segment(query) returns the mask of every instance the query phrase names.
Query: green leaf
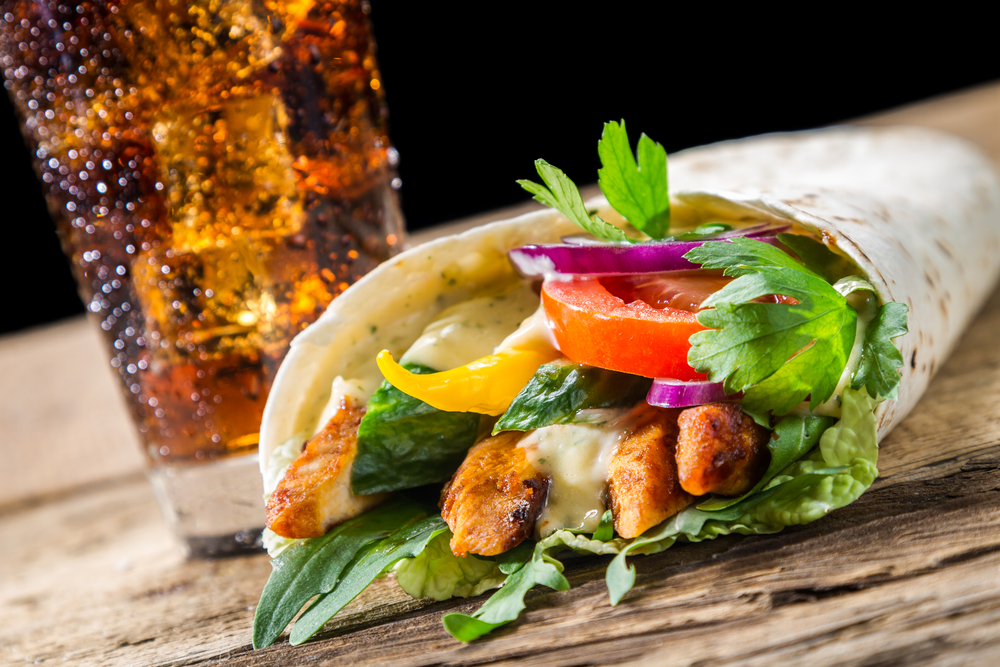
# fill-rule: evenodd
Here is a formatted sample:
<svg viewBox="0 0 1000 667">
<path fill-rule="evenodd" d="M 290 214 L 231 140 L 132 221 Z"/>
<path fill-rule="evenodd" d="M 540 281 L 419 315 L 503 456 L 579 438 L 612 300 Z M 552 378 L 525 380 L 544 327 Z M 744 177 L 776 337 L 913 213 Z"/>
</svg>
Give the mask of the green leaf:
<svg viewBox="0 0 1000 667">
<path fill-rule="evenodd" d="M 642 133 L 638 143 L 638 165 L 632 153 L 623 119 L 621 124 L 613 122 L 606 123 L 597 149 L 603 166 L 598 172 L 600 188 L 614 209 L 623 215 L 631 225 L 654 239 L 662 239 L 668 233 L 670 220 L 670 203 L 668 189 L 667 154 L 665 149 Z"/>
<path fill-rule="evenodd" d="M 542 365 L 528 383 L 519 393 L 494 427 L 493 434 L 509 430 L 525 431 L 555 424 L 576 423 L 587 420 L 577 413 L 582 410 L 600 408 L 630 407 L 646 397 L 652 382 L 650 379 L 560 360 Z"/>
<path fill-rule="evenodd" d="M 743 404 L 751 411 L 785 414 L 808 396 L 812 408 L 829 399 L 835 390 L 850 353 L 856 332 L 857 316 L 844 297 L 822 277 L 771 245 L 748 238 L 735 238 L 730 242 L 708 242 L 688 252 L 686 258 L 707 268 L 724 268 L 726 275 L 738 278 L 707 299 L 696 319 L 711 330 L 692 335 L 688 361 L 696 370 L 706 373 L 711 381 L 723 382 L 727 393 L 744 392 Z M 754 299 L 776 294 L 795 298 L 798 304 L 752 303 Z"/>
<path fill-rule="evenodd" d="M 630 241 L 620 229 L 596 216 L 591 219 L 577 186 L 562 171 L 541 159 L 535 161 L 536 168 L 546 186 L 526 180 L 517 181 L 524 189 L 533 194 L 535 199 L 544 205 L 557 209 L 571 221 L 596 237 L 612 243 L 626 243 Z"/>
<path fill-rule="evenodd" d="M 411 502 L 394 502 L 380 507 L 342 524 L 321 537 L 302 540 L 271 561 L 273 570 L 263 591 L 255 612 L 253 631 L 253 647 L 260 648 L 271 645 L 303 606 L 316 595 L 329 592 L 336 586 L 346 565 L 365 547 L 386 537 L 398 528 L 426 515 L 426 509 Z"/>
<path fill-rule="evenodd" d="M 613 512 L 610 509 L 603 514 L 597 529 L 593 534 L 592 538 L 593 540 L 605 542 L 614 538 Z"/>
<path fill-rule="evenodd" d="M 371 543 L 364 547 L 345 567 L 337 585 L 329 592 L 317 598 L 314 602 L 296 622 L 291 632 L 290 643 L 297 646 L 313 636 L 331 618 L 359 594 L 386 569 L 401 559 L 414 557 L 421 553 L 430 540 L 447 529 L 445 522 L 438 514 L 397 529 L 383 540 Z"/>
<path fill-rule="evenodd" d="M 854 374 L 851 385 L 853 389 L 866 388 L 870 396 L 889 398 L 895 398 L 901 375 L 899 369 L 903 364 L 902 355 L 890 339 L 907 333 L 907 316 L 908 308 L 904 303 L 891 302 L 882 306 L 866 330 L 859 365 Z"/>
<path fill-rule="evenodd" d="M 480 416 L 473 413 L 442 411 L 400 391 L 384 381 L 381 386 L 371 397 L 358 431 L 357 453 L 352 469 L 352 492 L 361 495 L 407 489 L 448 480 L 462 462 L 468 450 L 474 443 L 478 433 Z M 416 374 L 432 373 L 436 370 L 417 364 L 404 364 L 404 368 Z"/>
<path fill-rule="evenodd" d="M 734 505 L 765 488 L 770 481 L 790 464 L 799 459 L 817 444 L 823 432 L 838 420 L 828 417 L 785 415 L 775 427 L 773 436 L 768 438 L 767 445 L 771 457 L 769 465 L 763 476 L 751 490 L 737 498 L 715 497 L 697 504 L 698 509 L 704 511 L 717 511 Z"/>
<path fill-rule="evenodd" d="M 525 607 L 524 598 L 528 591 L 539 583 L 555 590 L 567 590 L 570 584 L 562 574 L 563 566 L 559 561 L 547 555 L 543 546 L 539 542 L 530 552 L 520 551 L 516 554 L 522 559 L 502 588 L 491 596 L 489 600 L 472 615 L 457 613 L 446 614 L 442 620 L 445 629 L 455 638 L 464 642 L 470 642 L 500 626 L 515 620 Z M 509 570 L 514 568 L 513 561 L 508 561 Z"/>
<path fill-rule="evenodd" d="M 439 601 L 457 597 L 468 597 L 478 595 L 490 589 L 499 587 L 508 576 L 500 570 L 495 559 L 466 554 L 463 558 L 455 556 L 450 548 L 451 531 L 445 531 L 431 540 L 422 552 L 415 557 L 401 560 L 394 567 L 398 585 L 414 599 L 429 597 Z"/>
</svg>

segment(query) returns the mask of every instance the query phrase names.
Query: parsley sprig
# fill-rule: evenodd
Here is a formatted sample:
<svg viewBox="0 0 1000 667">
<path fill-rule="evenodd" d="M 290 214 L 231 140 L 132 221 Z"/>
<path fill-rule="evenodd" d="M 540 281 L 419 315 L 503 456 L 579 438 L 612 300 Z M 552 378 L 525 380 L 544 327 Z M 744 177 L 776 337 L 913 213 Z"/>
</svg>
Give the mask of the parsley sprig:
<svg viewBox="0 0 1000 667">
<path fill-rule="evenodd" d="M 663 239 L 669 232 L 670 211 L 667 174 L 667 154 L 664 147 L 643 134 L 638 143 L 637 160 L 631 150 L 624 121 L 619 124 L 613 122 L 606 123 L 597 148 L 603 167 L 598 171 L 599 186 L 613 208 L 621 214 L 633 227 L 654 239 Z M 519 184 L 541 203 L 556 209 L 586 231 L 603 240 L 614 243 L 634 242 L 620 229 L 587 211 L 578 188 L 561 170 L 539 158 L 534 164 L 545 185 L 526 180 L 517 180 Z"/>
<path fill-rule="evenodd" d="M 723 382 L 727 393 L 744 392 L 743 405 L 748 410 L 785 414 L 808 397 L 811 410 L 829 399 L 837 388 L 855 342 L 858 316 L 845 297 L 858 290 L 874 292 L 874 288 L 861 277 L 849 276 L 831 284 L 830 263 L 834 254 L 818 242 L 803 236 L 779 235 L 780 242 L 795 246 L 802 263 L 770 244 L 747 238 L 735 238 L 728 242 L 707 242 L 684 256 L 707 269 L 724 269 L 725 275 L 737 278 L 702 304 L 706 309 L 698 314 L 698 322 L 711 330 L 692 335 L 688 361 L 696 370 L 706 373 L 711 381 Z M 889 397 L 898 383 L 901 358 L 889 339 L 905 333 L 905 304 L 886 304 L 867 331 L 862 350 L 862 362 L 852 381 L 855 388 L 865 385 L 873 396 Z M 755 303 L 756 299 L 773 294 L 794 298 L 798 303 Z"/>
</svg>

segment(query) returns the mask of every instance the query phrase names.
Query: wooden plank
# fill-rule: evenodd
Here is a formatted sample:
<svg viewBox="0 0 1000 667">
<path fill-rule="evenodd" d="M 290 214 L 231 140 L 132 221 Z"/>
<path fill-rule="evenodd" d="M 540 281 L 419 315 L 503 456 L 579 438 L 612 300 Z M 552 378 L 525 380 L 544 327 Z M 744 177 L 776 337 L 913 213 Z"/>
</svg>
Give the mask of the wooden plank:
<svg viewBox="0 0 1000 667">
<path fill-rule="evenodd" d="M 4 465 L 0 466 L 0 506 L 23 499 L 61 492 L 79 486 L 139 472 L 145 466 L 136 435 L 95 327 L 82 316 L 54 324 L 0 338 L 0 378 L 0 431 Z"/>
</svg>

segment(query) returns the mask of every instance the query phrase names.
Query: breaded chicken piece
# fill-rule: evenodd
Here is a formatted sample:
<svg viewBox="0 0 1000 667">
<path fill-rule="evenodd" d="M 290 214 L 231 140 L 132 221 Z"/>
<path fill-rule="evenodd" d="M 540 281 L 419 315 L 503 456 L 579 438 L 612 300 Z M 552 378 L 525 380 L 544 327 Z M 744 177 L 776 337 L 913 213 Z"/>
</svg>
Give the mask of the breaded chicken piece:
<svg viewBox="0 0 1000 667">
<path fill-rule="evenodd" d="M 746 492 L 761 478 L 771 460 L 766 445 L 769 432 L 744 413 L 738 405 L 727 403 L 713 403 L 682 410 L 678 420 L 679 432 L 676 451 L 676 458 L 681 487 L 695 496 L 713 492 L 721 495 L 736 496 Z"/>
<path fill-rule="evenodd" d="M 473 447 L 442 493 L 442 516 L 454 534 L 450 544 L 454 554 L 463 558 L 468 552 L 489 557 L 510 550 L 532 534 L 535 523 L 544 505 L 549 485 L 549 478 L 538 471 L 529 463 L 524 449 L 516 446 L 524 434 L 518 432 L 506 432 L 485 439 Z"/>
<path fill-rule="evenodd" d="M 637 424 L 635 429 L 614 451 L 609 466 L 608 487 L 616 532 L 625 539 L 633 538 L 678 512 L 692 502 L 693 498 L 680 487 L 675 459 L 675 449 L 678 431 L 676 410 L 653 409 Z"/>
<path fill-rule="evenodd" d="M 289 538 L 306 538 L 322 536 L 332 527 L 357 516 L 386 500 L 390 494 L 354 495 L 351 490 L 351 470 L 357 451 L 357 431 L 365 409 L 354 407 L 346 397 L 340 408 L 321 431 L 306 444 L 301 454 L 290 466 L 268 501 L 266 508 L 266 526 L 277 534 Z"/>
</svg>

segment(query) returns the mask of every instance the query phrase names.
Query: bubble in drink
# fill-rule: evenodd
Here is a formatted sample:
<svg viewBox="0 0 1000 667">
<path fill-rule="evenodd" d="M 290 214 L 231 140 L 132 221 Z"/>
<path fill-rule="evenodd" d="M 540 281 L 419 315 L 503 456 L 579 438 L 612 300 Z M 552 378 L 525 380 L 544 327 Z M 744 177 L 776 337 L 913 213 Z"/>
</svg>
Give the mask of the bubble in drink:
<svg viewBox="0 0 1000 667">
<path fill-rule="evenodd" d="M 313 321 L 337 294 L 401 247 L 402 221 L 392 183 L 395 157 L 385 132 L 385 106 L 363 1 L 287 2 L 134 0 L 120 3 L 13 2 L 0 19 L 0 60 L 7 89 L 20 115 L 40 179 L 87 308 L 102 328 L 147 452 L 154 462 L 210 459 L 253 450 L 267 391 L 291 337 Z"/>
</svg>

